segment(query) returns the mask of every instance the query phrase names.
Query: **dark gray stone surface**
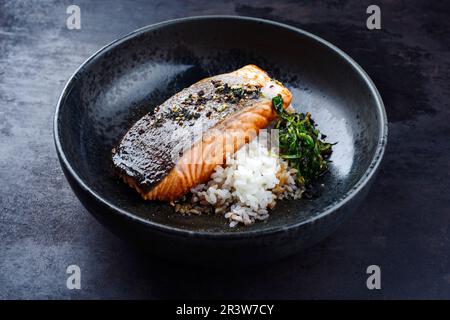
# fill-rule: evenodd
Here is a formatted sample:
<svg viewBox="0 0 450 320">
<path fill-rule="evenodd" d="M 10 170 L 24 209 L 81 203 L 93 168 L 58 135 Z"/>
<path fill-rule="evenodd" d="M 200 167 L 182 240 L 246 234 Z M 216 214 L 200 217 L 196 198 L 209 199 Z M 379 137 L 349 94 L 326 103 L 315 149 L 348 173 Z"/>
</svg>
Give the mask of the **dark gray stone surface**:
<svg viewBox="0 0 450 320">
<path fill-rule="evenodd" d="M 65 25 L 67 1 L 0 1 L 0 256 L 0 298 L 290 298 L 450 298 L 450 71 L 450 6 L 444 2 L 420 1 L 377 1 L 382 11 L 382 30 L 369 31 L 365 26 L 367 6 L 373 1 L 225 1 L 221 2 L 205 1 L 75 1 L 81 8 L 82 30 L 68 30 Z M 389 143 L 381 171 L 367 199 L 356 215 L 325 242 L 296 256 L 270 265 L 221 271 L 170 264 L 145 255 L 114 237 L 91 217 L 76 199 L 62 174 L 53 145 L 52 118 L 57 100 L 66 80 L 85 59 L 105 44 L 139 27 L 172 18 L 204 14 L 232 14 L 262 17 L 294 25 L 327 39 L 348 53 L 368 72 L 378 87 L 385 102 L 389 120 Z M 382 290 L 370 291 L 366 288 L 366 267 L 373 263 L 382 268 Z M 77 263 L 82 269 L 82 289 L 71 291 L 66 288 L 66 266 Z"/>
</svg>

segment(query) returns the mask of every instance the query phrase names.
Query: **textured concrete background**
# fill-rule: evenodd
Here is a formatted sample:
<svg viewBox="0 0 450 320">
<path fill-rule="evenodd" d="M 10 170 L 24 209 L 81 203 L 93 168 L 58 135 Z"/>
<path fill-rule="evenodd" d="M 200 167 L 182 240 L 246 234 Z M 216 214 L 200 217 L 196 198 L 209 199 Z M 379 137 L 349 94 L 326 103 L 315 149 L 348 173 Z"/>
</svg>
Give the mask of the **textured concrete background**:
<svg viewBox="0 0 450 320">
<path fill-rule="evenodd" d="M 98 1 L 78 0 L 74 3 L 81 7 L 82 30 L 68 30 L 65 26 L 67 1 L 0 1 L 0 279 L 0 298 L 321 298 L 450 298 L 450 85 L 450 5 L 435 1 L 375 1 L 382 9 L 382 30 L 370 31 L 365 28 L 366 7 L 374 1 L 243 1 L 134 1 L 106 0 Z M 294 25 L 323 37 L 350 54 L 370 75 L 378 87 L 385 102 L 390 123 L 389 143 L 380 174 L 367 199 L 356 215 L 325 242 L 294 257 L 260 268 L 219 271 L 168 264 L 149 257 L 117 239 L 94 220 L 80 204 L 70 189 L 59 166 L 53 144 L 52 119 L 58 96 L 66 80 L 85 59 L 105 44 L 139 27 L 172 18 L 205 14 L 232 14 L 262 17 Z M 78 264 L 82 271 L 82 291 L 67 291 L 65 270 L 68 264 Z M 382 291 L 369 291 L 366 287 L 366 266 L 377 263 L 382 268 Z"/>
</svg>

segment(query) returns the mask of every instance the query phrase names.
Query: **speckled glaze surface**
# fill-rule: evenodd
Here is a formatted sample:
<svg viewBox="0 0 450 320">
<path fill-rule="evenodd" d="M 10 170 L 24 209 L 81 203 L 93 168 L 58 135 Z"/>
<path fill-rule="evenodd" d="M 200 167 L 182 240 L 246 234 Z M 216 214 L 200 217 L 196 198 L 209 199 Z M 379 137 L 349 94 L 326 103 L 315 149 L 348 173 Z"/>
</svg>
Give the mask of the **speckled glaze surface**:
<svg viewBox="0 0 450 320">
<path fill-rule="evenodd" d="M 61 96 L 55 116 L 55 138 L 58 155 L 65 174 L 77 196 L 95 217 L 121 237 L 143 244 L 150 251 L 166 257 L 213 264 L 223 261 L 253 262 L 276 259 L 294 253 L 319 241 L 335 230 L 365 197 L 382 158 L 387 139 L 387 120 L 381 99 L 374 85 L 358 65 L 340 50 L 317 37 L 295 28 L 265 20 L 224 16 L 211 16 L 176 20 L 143 28 L 103 48 L 79 68 L 66 86 Z M 222 216 L 184 216 L 177 214 L 165 203 L 143 201 L 138 195 L 114 176 L 111 165 L 111 149 L 134 122 L 175 93 L 204 77 L 231 71 L 249 63 L 256 64 L 284 83 L 294 94 L 293 104 L 298 110 L 310 112 L 329 141 L 336 142 L 330 172 L 324 179 L 325 190 L 319 199 L 279 202 L 267 222 L 231 229 Z M 266 39 L 281 39 L 290 45 L 289 50 Z"/>
</svg>

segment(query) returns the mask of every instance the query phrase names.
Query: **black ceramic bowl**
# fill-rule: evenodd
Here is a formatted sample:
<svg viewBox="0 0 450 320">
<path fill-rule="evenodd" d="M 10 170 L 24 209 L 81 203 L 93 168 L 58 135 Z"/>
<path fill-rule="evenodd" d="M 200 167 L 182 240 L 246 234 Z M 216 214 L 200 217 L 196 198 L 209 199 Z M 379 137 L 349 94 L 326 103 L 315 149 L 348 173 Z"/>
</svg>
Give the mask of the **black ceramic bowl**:
<svg viewBox="0 0 450 320">
<path fill-rule="evenodd" d="M 385 148 L 387 135 L 387 121 L 382 101 L 374 85 L 365 72 L 347 55 L 329 43 L 307 32 L 285 25 L 261 19 L 225 16 L 203 16 L 169 21 L 142 28 L 106 46 L 86 61 L 69 80 L 59 100 L 55 116 L 54 131 L 57 152 L 64 172 L 71 186 L 82 203 L 98 220 L 121 237 L 131 240 L 155 253 L 166 257 L 201 263 L 236 262 L 256 262 L 275 259 L 291 254 L 326 237 L 351 213 L 364 198 L 374 178 Z M 183 216 L 175 213 L 167 204 L 143 201 L 137 194 L 113 175 L 111 163 L 111 149 L 134 122 L 179 90 L 205 77 L 231 71 L 250 63 L 261 67 L 288 87 L 294 95 L 294 105 L 312 113 L 322 132 L 328 136 L 328 142 L 339 142 L 334 148 L 330 173 L 325 178 L 325 192 L 317 199 L 279 202 L 268 221 L 245 227 L 231 229 L 223 216 Z"/>
</svg>

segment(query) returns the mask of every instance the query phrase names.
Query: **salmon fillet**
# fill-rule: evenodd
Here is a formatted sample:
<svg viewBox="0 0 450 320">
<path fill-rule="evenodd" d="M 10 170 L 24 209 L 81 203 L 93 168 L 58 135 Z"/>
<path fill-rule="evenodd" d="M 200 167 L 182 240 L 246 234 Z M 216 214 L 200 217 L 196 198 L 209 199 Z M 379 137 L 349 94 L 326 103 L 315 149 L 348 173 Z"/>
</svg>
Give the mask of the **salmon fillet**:
<svg viewBox="0 0 450 320">
<path fill-rule="evenodd" d="M 181 91 L 139 120 L 124 136 L 117 147 L 113 149 L 113 163 L 119 174 L 125 182 L 147 200 L 173 201 L 185 194 L 194 186 L 208 181 L 216 166 L 224 164 L 226 155 L 234 152 L 258 135 L 260 129 L 266 128 L 276 117 L 276 113 L 272 106 L 272 98 L 277 95 L 282 95 L 285 109 L 289 106 L 292 96 L 289 90 L 279 82 L 270 78 L 263 70 L 254 65 L 248 65 L 233 72 L 204 79 Z"/>
</svg>

